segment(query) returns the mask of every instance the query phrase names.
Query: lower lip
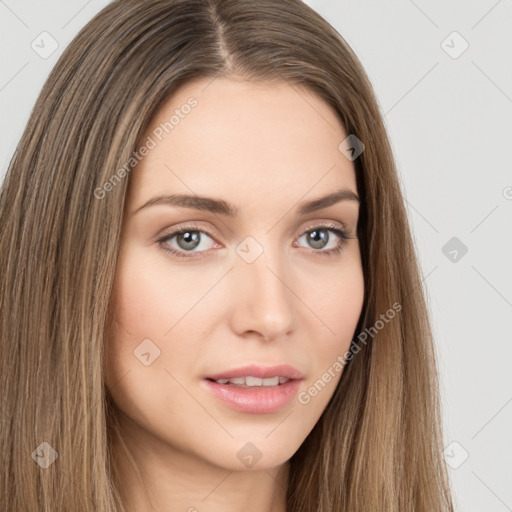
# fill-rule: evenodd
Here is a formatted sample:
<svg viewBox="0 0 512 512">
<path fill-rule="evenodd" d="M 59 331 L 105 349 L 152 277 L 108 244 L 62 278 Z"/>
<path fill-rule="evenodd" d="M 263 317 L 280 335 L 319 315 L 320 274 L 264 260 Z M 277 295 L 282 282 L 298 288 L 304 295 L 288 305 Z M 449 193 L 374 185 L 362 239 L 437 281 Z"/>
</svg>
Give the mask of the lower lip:
<svg viewBox="0 0 512 512">
<path fill-rule="evenodd" d="M 222 401 L 228 406 L 238 411 L 248 413 L 259 414 L 272 413 L 277 412 L 291 402 L 296 395 L 300 386 L 301 380 L 294 379 L 278 386 L 270 387 L 251 387 L 244 388 L 231 385 L 225 385 L 206 379 L 202 381 L 210 392 Z"/>
</svg>

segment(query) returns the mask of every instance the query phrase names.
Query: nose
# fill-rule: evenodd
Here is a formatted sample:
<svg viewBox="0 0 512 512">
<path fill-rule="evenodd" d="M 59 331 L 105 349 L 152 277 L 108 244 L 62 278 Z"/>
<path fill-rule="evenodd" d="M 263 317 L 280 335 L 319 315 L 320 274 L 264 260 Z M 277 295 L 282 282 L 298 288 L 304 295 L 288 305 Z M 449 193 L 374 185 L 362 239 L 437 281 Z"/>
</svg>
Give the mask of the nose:
<svg viewBox="0 0 512 512">
<path fill-rule="evenodd" d="M 298 300 L 295 296 L 286 267 L 280 256 L 272 257 L 265 250 L 255 261 L 249 263 L 240 258 L 236 263 L 232 278 L 233 287 L 232 293 L 234 308 L 232 318 L 232 330 L 241 336 L 248 337 L 250 332 L 255 336 L 259 335 L 263 339 L 269 341 L 281 338 L 289 334 L 294 328 L 294 322 L 296 317 L 294 313 Z"/>
</svg>

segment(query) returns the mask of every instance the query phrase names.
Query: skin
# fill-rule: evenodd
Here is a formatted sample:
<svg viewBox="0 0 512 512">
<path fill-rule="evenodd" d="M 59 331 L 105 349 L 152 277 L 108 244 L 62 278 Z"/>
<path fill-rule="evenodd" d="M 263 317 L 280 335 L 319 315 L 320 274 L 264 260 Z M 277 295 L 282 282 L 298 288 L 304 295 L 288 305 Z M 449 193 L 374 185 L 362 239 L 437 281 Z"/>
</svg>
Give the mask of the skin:
<svg viewBox="0 0 512 512">
<path fill-rule="evenodd" d="M 319 420 L 341 377 L 341 371 L 305 406 L 295 399 L 276 413 L 254 414 L 232 410 L 201 385 L 203 377 L 252 363 L 268 366 L 281 363 L 290 364 L 304 373 L 299 392 L 307 391 L 351 344 L 364 301 L 364 284 L 359 245 L 356 234 L 360 203 L 349 199 L 302 216 L 296 212 L 297 204 L 346 188 L 357 193 L 354 165 L 337 147 L 347 135 L 332 108 L 309 90 L 281 82 L 262 84 L 235 79 L 219 78 L 191 81 L 174 93 L 158 111 L 141 142 L 193 96 L 199 103 L 148 153 L 130 174 L 120 252 L 112 297 L 114 320 L 106 349 L 106 383 L 116 407 L 123 439 L 140 472 L 139 476 L 122 452 L 116 453 L 120 474 L 120 489 L 130 512 L 223 511 L 283 512 L 290 459 Z M 234 219 L 218 213 L 162 204 L 137 210 L 154 196 L 175 193 L 195 194 L 225 200 L 239 209 Z M 325 223 L 346 229 L 351 236 L 338 254 L 326 255 L 321 253 L 338 245 L 340 237 L 326 228 L 324 246 L 314 244 L 307 235 Z M 157 241 L 191 221 L 199 229 L 200 245 L 193 249 L 177 236 L 162 243 Z M 145 338 L 159 348 L 160 355 L 147 367 L 133 353 Z M 250 264 L 236 252 L 248 235 L 254 238 L 264 251 Z M 256 464 L 249 468 L 236 455 L 250 441 L 262 455 Z M 164 251 L 167 246 L 185 254 L 178 258 Z"/>
</svg>

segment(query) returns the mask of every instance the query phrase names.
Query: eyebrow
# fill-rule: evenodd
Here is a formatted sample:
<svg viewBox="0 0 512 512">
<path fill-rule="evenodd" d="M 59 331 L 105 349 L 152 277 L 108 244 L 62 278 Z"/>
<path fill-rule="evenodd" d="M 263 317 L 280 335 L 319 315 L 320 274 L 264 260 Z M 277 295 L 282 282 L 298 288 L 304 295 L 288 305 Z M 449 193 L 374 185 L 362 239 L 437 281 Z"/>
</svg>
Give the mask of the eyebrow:
<svg viewBox="0 0 512 512">
<path fill-rule="evenodd" d="M 234 217 L 238 215 L 239 209 L 233 205 L 223 200 L 203 196 L 182 194 L 173 194 L 171 195 L 162 195 L 156 196 L 150 199 L 136 210 L 134 214 L 145 208 L 157 205 L 164 205 L 175 206 L 207 211 L 212 213 L 225 215 L 230 217 Z M 341 189 L 333 193 L 313 200 L 302 202 L 298 204 L 297 211 L 299 215 L 304 215 L 320 209 L 325 208 L 342 201 L 355 201 L 360 203 L 360 197 L 350 189 Z"/>
</svg>

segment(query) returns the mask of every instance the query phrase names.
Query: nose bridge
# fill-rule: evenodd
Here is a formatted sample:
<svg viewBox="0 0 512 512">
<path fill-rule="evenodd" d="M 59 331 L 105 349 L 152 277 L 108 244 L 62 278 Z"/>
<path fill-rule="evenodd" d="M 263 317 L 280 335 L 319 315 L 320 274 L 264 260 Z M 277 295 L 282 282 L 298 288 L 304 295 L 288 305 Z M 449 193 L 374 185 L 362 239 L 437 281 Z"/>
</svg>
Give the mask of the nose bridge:
<svg viewBox="0 0 512 512">
<path fill-rule="evenodd" d="M 236 305 L 238 318 L 243 317 L 243 325 L 245 330 L 257 331 L 267 337 L 276 337 L 289 331 L 292 327 L 293 320 L 294 296 L 290 288 L 287 270 L 284 259 L 285 255 L 278 247 L 274 248 L 270 247 L 270 240 L 268 236 L 265 243 L 247 239 L 241 243 L 237 250 L 239 257 L 236 264 L 237 284 L 237 300 Z"/>
</svg>

